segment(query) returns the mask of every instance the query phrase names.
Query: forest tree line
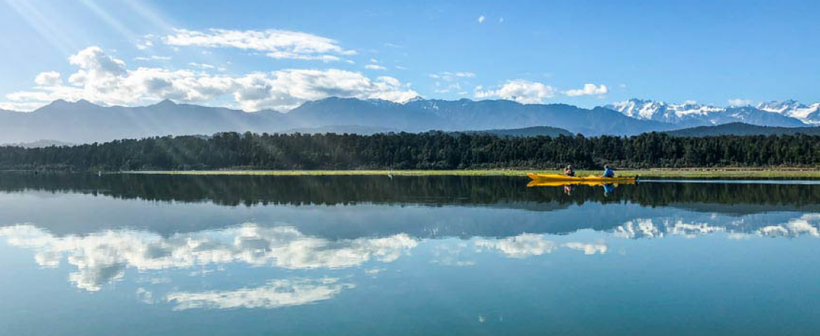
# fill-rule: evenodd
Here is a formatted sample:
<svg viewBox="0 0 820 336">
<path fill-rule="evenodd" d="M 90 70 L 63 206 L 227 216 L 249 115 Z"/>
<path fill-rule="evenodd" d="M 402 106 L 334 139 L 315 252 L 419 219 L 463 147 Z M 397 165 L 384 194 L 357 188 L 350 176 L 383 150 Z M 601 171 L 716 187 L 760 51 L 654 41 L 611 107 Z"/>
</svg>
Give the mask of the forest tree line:
<svg viewBox="0 0 820 336">
<path fill-rule="evenodd" d="M 477 169 L 510 168 L 553 169 L 571 164 L 580 169 L 599 169 L 607 163 L 619 168 L 746 167 L 782 166 L 803 167 L 820 165 L 820 136 L 796 135 L 758 136 L 675 137 L 660 133 L 647 133 L 630 137 L 606 136 L 504 137 L 482 134 L 453 134 L 441 132 L 363 135 L 349 134 L 260 134 L 227 132 L 208 137 L 195 136 L 157 137 L 134 140 L 121 140 L 68 147 L 26 148 L 16 147 L 0 147 L 0 169 L 42 169 L 118 171 L 149 170 L 262 169 L 268 170 L 371 169 Z"/>
</svg>

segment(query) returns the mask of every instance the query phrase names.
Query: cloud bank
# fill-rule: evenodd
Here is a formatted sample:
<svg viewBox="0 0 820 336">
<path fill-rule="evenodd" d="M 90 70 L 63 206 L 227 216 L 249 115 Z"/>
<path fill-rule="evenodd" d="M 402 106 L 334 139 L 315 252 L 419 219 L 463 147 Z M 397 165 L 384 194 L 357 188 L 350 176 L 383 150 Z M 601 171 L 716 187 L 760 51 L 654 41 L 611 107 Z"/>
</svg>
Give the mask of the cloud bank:
<svg viewBox="0 0 820 336">
<path fill-rule="evenodd" d="M 553 98 L 556 92 L 555 88 L 542 83 L 529 81 L 521 79 L 518 79 L 509 81 L 496 90 L 484 90 L 483 87 L 477 87 L 474 96 L 479 99 L 492 98 L 499 98 L 511 100 L 524 104 L 536 104 L 543 103 L 545 99 Z"/>
<path fill-rule="evenodd" d="M 211 48 L 232 48 L 265 52 L 267 56 L 276 59 L 319 60 L 325 62 L 340 61 L 342 56 L 356 55 L 355 51 L 342 49 L 336 40 L 307 33 L 284 30 L 266 30 L 262 31 L 248 30 L 244 31 L 220 29 L 211 29 L 204 31 L 200 31 L 181 29 L 176 29 L 174 34 L 166 36 L 163 40 L 166 44 L 174 46 L 195 46 Z"/>
<path fill-rule="evenodd" d="M 74 101 L 82 99 L 105 105 L 123 105 L 127 106 L 142 105 L 166 99 L 188 102 L 205 102 L 223 98 L 233 100 L 234 106 L 247 111 L 270 109 L 285 111 L 295 108 L 306 101 L 326 98 L 332 96 L 366 99 L 382 99 L 401 103 L 419 95 L 394 77 L 383 76 L 372 79 L 358 72 L 335 69 L 320 70 L 308 69 L 287 69 L 269 72 L 257 72 L 235 77 L 210 73 L 205 70 L 213 70 L 200 64 L 193 65 L 197 70 L 171 70 L 163 68 L 142 67 L 128 70 L 125 62 L 106 53 L 99 47 L 91 46 L 68 58 L 70 63 L 78 67 L 77 71 L 69 76 L 67 85 L 62 83 L 60 74 L 56 72 L 43 72 L 35 78 L 36 88 L 5 95 L 12 103 L 22 107 L 41 106 L 58 99 Z"/>
<path fill-rule="evenodd" d="M 575 89 L 569 90 L 564 91 L 564 94 L 570 97 L 600 95 L 608 94 L 609 90 L 605 85 L 596 86 L 595 84 L 585 84 L 583 88 L 579 89 Z"/>
</svg>

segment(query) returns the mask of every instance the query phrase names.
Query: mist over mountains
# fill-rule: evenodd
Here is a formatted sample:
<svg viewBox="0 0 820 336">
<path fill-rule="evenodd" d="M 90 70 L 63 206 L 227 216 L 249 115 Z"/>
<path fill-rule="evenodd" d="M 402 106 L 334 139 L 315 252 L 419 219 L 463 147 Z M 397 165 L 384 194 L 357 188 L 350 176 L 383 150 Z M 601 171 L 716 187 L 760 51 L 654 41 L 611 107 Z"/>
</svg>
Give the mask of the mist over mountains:
<svg viewBox="0 0 820 336">
<path fill-rule="evenodd" d="M 516 129 L 549 126 L 551 134 L 560 134 L 562 130 L 591 136 L 602 135 L 632 135 L 654 131 L 666 131 L 697 126 L 717 125 L 738 122 L 763 126 L 798 127 L 820 123 L 820 104 L 806 105 L 791 101 L 761 104 L 756 107 L 749 106 L 723 108 L 689 103 L 677 105 L 636 99 L 591 109 L 562 104 L 523 104 L 506 100 L 490 100 L 474 101 L 466 99 L 453 101 L 418 98 L 405 103 L 333 97 L 305 103 L 287 113 L 268 110 L 251 113 L 225 108 L 173 103 L 169 100 L 143 107 L 99 106 L 84 100 L 73 102 L 59 100 L 29 113 L 0 111 L 0 143 L 24 143 L 47 139 L 70 143 L 104 142 L 116 139 L 171 135 L 210 134 L 228 131 L 266 133 L 300 132 L 305 133 L 329 132 L 369 134 L 394 131 L 419 132 L 438 130 L 453 132 Z"/>
</svg>

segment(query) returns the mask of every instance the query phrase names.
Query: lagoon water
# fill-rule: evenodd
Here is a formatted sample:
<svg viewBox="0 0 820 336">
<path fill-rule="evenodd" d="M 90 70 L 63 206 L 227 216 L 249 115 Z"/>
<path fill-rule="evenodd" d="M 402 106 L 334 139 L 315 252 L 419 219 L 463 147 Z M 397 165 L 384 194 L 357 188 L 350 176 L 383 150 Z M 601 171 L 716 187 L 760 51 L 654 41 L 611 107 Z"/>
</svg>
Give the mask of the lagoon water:
<svg viewBox="0 0 820 336">
<path fill-rule="evenodd" d="M 784 183 L 644 183 L 620 186 L 610 193 L 593 186 L 526 188 L 527 179 L 507 177 L 304 177 L 0 174 L 0 335 L 367 335 L 727 335 L 818 335 L 820 323 L 820 185 Z"/>
</svg>

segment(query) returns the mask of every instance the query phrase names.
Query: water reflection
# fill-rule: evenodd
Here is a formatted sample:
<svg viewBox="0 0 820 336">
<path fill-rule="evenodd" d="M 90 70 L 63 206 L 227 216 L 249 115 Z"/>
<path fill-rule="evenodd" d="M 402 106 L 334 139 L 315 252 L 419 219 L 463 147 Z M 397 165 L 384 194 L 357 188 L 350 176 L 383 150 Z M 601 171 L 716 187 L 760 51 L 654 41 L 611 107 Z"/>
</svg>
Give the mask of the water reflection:
<svg viewBox="0 0 820 336">
<path fill-rule="evenodd" d="M 242 308 L 275 308 L 308 304 L 320 301 L 328 300 L 339 294 L 344 289 L 356 288 L 354 284 L 348 283 L 340 283 L 338 278 L 325 278 L 317 280 L 305 279 L 283 280 L 273 280 L 263 286 L 252 288 L 245 288 L 229 291 L 187 292 L 174 292 L 167 295 L 167 301 L 175 304 L 173 310 L 183 310 L 199 308 L 225 309 Z"/>
<path fill-rule="evenodd" d="M 685 320 L 728 325 L 720 331 L 748 331 L 748 320 L 774 318 L 815 331 L 820 294 L 815 283 L 820 270 L 813 261 L 820 252 L 820 186 L 806 185 L 653 184 L 620 185 L 606 197 L 601 186 L 575 186 L 568 195 L 563 187 L 525 188 L 527 180 L 514 178 L 386 178 L 370 177 L 318 178 L 87 176 L 48 175 L 8 177 L 0 173 L 0 298 L 0 335 L 4 324 L 18 326 L 13 331 L 32 331 L 40 325 L 25 312 L 36 311 L 67 318 L 55 322 L 69 334 L 103 334 L 72 322 L 80 315 L 117 323 L 113 312 L 128 310 L 130 322 L 154 333 L 181 333 L 202 320 L 210 323 L 202 333 L 230 334 L 324 333 L 343 324 L 353 333 L 395 333 L 412 325 L 425 333 L 447 330 L 455 334 L 619 334 L 610 328 L 619 325 L 623 334 L 660 334 L 673 329 L 698 334 Z M 761 330 L 776 333 L 779 324 L 765 325 Z M 407 324 L 389 325 L 399 315 Z M 762 300 L 770 309 L 756 311 Z M 720 297 L 721 307 L 708 304 Z M 635 324 L 618 324 L 627 318 Z"/>
<path fill-rule="evenodd" d="M 784 223 L 772 223 L 767 220 L 756 222 L 754 217 L 749 218 L 729 219 L 727 223 L 720 224 L 721 220 L 726 221 L 727 219 L 714 216 L 712 221 L 692 222 L 682 218 L 638 218 L 628 221 L 612 230 L 614 236 L 633 239 L 644 238 L 661 238 L 667 235 L 676 235 L 691 238 L 701 235 L 723 232 L 727 232 L 736 237 L 743 235 L 751 235 L 763 237 L 798 237 L 803 236 L 820 237 L 820 214 L 811 213 L 807 214 L 795 214 L 796 218 L 789 219 Z"/>
<path fill-rule="evenodd" d="M 662 206 L 713 205 L 716 212 L 755 212 L 812 209 L 820 212 L 820 185 L 783 184 L 727 183 L 644 183 L 630 185 L 618 184 L 616 191 L 605 197 L 601 187 L 577 185 L 568 196 L 560 185 L 549 187 L 525 188 L 530 179 L 519 177 L 431 176 L 424 177 L 344 176 L 170 176 L 66 174 L 30 174 L 0 173 L 0 192 L 10 193 L 40 191 L 55 193 L 77 193 L 126 199 L 189 203 L 210 202 L 224 206 L 293 205 L 416 204 L 433 206 L 454 205 L 464 206 L 489 205 L 545 211 L 562 209 L 571 204 L 628 202 L 645 206 Z M 735 205 L 745 205 L 747 209 L 731 208 Z"/>
<path fill-rule="evenodd" d="M 381 238 L 367 238 L 334 241 L 308 236 L 291 227 L 263 227 L 253 223 L 247 223 L 238 227 L 181 234 L 165 237 L 150 232 L 129 230 L 107 231 L 83 236 L 73 235 L 58 237 L 31 224 L 26 224 L 0 228 L 0 237 L 5 237 L 9 245 L 31 249 L 36 252 L 35 261 L 42 267 L 53 268 L 59 266 L 63 258 L 77 270 L 69 275 L 69 280 L 79 288 L 89 291 L 99 291 L 104 284 L 122 279 L 126 268 L 133 268 L 142 272 L 176 268 L 189 268 L 214 264 L 243 263 L 254 266 L 273 266 L 286 269 L 343 268 L 358 266 L 370 260 L 388 263 L 395 260 L 418 244 L 417 240 L 405 234 Z"/>
<path fill-rule="evenodd" d="M 524 258 L 552 253 L 559 248 L 566 248 L 581 251 L 587 255 L 592 255 L 597 253 L 604 254 L 608 249 L 607 245 L 600 243 L 595 243 L 569 242 L 561 244 L 548 240 L 546 235 L 530 234 L 522 234 L 518 236 L 501 239 L 476 239 L 474 243 L 478 247 L 481 252 L 481 248 L 498 250 L 505 255 L 511 258 Z"/>
<path fill-rule="evenodd" d="M 57 236 L 32 224 L 20 224 L 0 228 L 0 235 L 9 245 L 33 250 L 35 263 L 44 268 L 56 268 L 64 261 L 76 269 L 69 274 L 69 280 L 78 288 L 90 291 L 98 291 L 105 285 L 122 279 L 128 267 L 144 272 L 172 269 L 188 269 L 211 265 L 219 266 L 234 263 L 294 270 L 305 269 L 340 269 L 361 266 L 368 262 L 391 263 L 416 248 L 424 239 L 404 233 L 383 237 L 331 240 L 307 235 L 292 226 L 263 226 L 256 223 L 246 223 L 241 225 L 222 229 L 176 234 L 166 237 L 147 231 L 127 230 L 109 230 L 92 234 Z M 712 216 L 701 221 L 687 221 L 684 217 L 635 218 L 604 232 L 614 238 L 640 239 L 679 236 L 688 238 L 717 233 L 728 234 L 731 240 L 753 237 L 820 237 L 820 213 L 798 214 L 782 223 L 772 223 L 768 217 L 732 217 Z M 587 255 L 605 254 L 609 249 L 605 241 L 587 242 L 574 241 L 554 242 L 549 234 L 521 233 L 514 236 L 496 238 L 476 236 L 466 232 L 469 237 L 458 251 L 446 246 L 440 247 L 439 256 L 434 262 L 447 265 L 465 266 L 474 263 L 459 261 L 456 254 L 468 255 L 470 247 L 474 253 L 494 251 L 510 258 L 528 258 L 552 253 L 560 249 L 575 250 Z M 271 287 L 259 287 L 255 292 Z M 218 296 L 231 296 L 223 293 Z"/>
</svg>

